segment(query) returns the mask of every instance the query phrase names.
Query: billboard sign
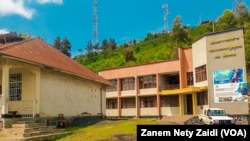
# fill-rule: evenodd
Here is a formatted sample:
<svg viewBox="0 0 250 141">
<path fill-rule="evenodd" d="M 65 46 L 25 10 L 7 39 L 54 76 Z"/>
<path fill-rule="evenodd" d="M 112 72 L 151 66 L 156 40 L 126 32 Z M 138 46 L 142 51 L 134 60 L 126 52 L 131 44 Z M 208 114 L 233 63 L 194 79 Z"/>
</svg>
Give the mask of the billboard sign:
<svg viewBox="0 0 250 141">
<path fill-rule="evenodd" d="M 244 70 L 241 68 L 237 68 L 239 69 L 229 69 L 219 70 L 215 70 L 213 74 L 214 92 L 214 101 L 215 103 L 234 102 L 248 102 L 248 83 L 244 82 Z"/>
</svg>

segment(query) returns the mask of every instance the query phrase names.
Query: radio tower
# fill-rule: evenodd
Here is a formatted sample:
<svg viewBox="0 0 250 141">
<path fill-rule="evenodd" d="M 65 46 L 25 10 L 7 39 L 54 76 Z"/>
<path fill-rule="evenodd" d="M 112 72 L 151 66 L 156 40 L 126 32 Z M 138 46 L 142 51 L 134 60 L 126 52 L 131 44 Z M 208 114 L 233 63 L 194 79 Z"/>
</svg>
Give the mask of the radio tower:
<svg viewBox="0 0 250 141">
<path fill-rule="evenodd" d="M 93 45 L 97 45 L 98 43 L 98 19 L 97 14 L 98 16 L 97 7 L 97 0 L 94 0 L 93 3 Z"/>
<path fill-rule="evenodd" d="M 238 6 L 241 2 L 243 0 L 233 0 L 233 11 L 235 15 L 236 13 L 236 11 Z"/>
<path fill-rule="evenodd" d="M 163 4 L 162 6 L 164 13 L 164 19 L 163 17 L 164 23 L 164 32 L 168 33 L 168 19 L 167 21 L 168 17 L 168 5 L 167 4 Z"/>
</svg>

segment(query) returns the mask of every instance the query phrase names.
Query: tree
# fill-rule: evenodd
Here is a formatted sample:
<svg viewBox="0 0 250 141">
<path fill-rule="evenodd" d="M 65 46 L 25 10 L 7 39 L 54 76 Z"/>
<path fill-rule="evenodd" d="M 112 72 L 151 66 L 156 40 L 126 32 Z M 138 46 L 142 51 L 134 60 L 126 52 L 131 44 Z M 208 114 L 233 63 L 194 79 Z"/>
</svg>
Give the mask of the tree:
<svg viewBox="0 0 250 141">
<path fill-rule="evenodd" d="M 105 39 L 102 41 L 101 49 L 104 51 L 112 50 L 116 49 L 117 46 L 115 40 L 111 38 L 110 37 L 109 41 Z"/>
<path fill-rule="evenodd" d="M 84 49 L 86 49 L 88 54 L 94 51 L 94 47 L 91 41 L 88 41 L 87 47 Z"/>
<path fill-rule="evenodd" d="M 60 50 L 61 44 L 61 39 L 58 35 L 54 41 L 53 47 L 59 50 Z"/>
<path fill-rule="evenodd" d="M 68 40 L 65 36 L 61 42 L 61 38 L 58 36 L 57 36 L 54 41 L 53 47 L 55 48 L 66 55 L 70 57 L 71 57 L 71 44 L 69 40 Z"/>
<path fill-rule="evenodd" d="M 104 39 L 102 42 L 101 49 L 104 51 L 108 50 L 109 46 L 108 40 Z"/>
<path fill-rule="evenodd" d="M 223 30 L 227 30 L 233 28 L 235 28 L 237 26 L 237 22 L 236 18 L 234 14 L 231 10 L 225 10 L 222 16 L 220 16 L 218 21 L 216 25 L 216 30 L 218 31 Z"/>
<path fill-rule="evenodd" d="M 237 18 L 245 15 L 248 14 L 248 10 L 245 4 L 243 3 L 241 3 L 237 6 L 235 15 Z"/>
<path fill-rule="evenodd" d="M 152 39 L 153 35 L 152 33 L 147 33 L 147 34 L 144 40 L 145 41 Z"/>
<path fill-rule="evenodd" d="M 123 54 L 125 58 L 126 62 L 133 61 L 135 61 L 136 60 L 134 56 L 133 51 L 130 49 L 124 49 L 123 52 Z"/>
<path fill-rule="evenodd" d="M 175 42 L 178 44 L 176 45 L 182 45 L 180 44 L 184 43 L 188 41 L 188 34 L 187 30 L 184 30 L 186 29 L 182 27 L 182 20 L 181 16 L 177 16 L 174 20 L 173 23 L 173 27 L 171 35 L 171 39 Z"/>
<path fill-rule="evenodd" d="M 62 52 L 66 55 L 70 57 L 71 57 L 71 44 L 69 40 L 65 37 L 62 41 L 61 46 Z"/>
<path fill-rule="evenodd" d="M 109 44 L 112 50 L 116 49 L 117 46 L 115 41 L 112 37 L 111 39 L 110 37 Z"/>
<path fill-rule="evenodd" d="M 236 13 L 235 14 L 237 21 L 240 26 L 245 25 L 243 24 L 250 21 L 250 16 L 247 8 L 245 4 L 243 3 L 241 3 L 241 5 L 240 3 L 236 9 Z"/>
<path fill-rule="evenodd" d="M 98 52 L 99 50 L 99 43 L 97 43 L 93 45 L 94 51 L 94 52 Z"/>
</svg>

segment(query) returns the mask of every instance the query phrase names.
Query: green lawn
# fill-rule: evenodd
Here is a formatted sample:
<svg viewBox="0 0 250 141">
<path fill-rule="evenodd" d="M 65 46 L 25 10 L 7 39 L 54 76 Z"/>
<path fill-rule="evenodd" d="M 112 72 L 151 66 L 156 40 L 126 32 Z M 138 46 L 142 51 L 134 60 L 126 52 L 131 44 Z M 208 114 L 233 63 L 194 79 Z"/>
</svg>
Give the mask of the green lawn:
<svg viewBox="0 0 250 141">
<path fill-rule="evenodd" d="M 78 127 L 69 127 L 65 129 L 73 132 L 72 134 L 61 138 L 54 141 L 89 141 L 108 140 L 113 140 L 115 141 L 115 139 L 114 135 L 121 134 L 132 134 L 136 135 L 136 125 L 139 124 L 162 124 L 155 119 L 127 119 L 129 120 L 123 119 L 125 120 L 117 120 L 110 122 L 103 122 L 88 126 Z"/>
</svg>

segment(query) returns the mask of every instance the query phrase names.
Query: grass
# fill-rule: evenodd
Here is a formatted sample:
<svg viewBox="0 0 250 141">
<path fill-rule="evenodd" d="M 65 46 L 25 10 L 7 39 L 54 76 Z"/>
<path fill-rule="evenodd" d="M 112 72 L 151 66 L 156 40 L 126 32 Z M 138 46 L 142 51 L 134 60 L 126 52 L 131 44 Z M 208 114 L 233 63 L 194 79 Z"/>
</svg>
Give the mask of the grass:
<svg viewBox="0 0 250 141">
<path fill-rule="evenodd" d="M 130 119 L 126 120 L 117 120 L 111 123 L 103 124 L 96 124 L 89 126 L 81 127 L 69 127 L 66 129 L 72 131 L 72 134 L 60 138 L 55 140 L 56 141 L 91 141 L 110 140 L 115 140 L 115 139 L 114 135 L 123 134 L 131 134 L 136 135 L 136 125 L 139 124 L 161 124 L 155 119 Z"/>
</svg>

